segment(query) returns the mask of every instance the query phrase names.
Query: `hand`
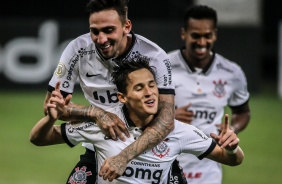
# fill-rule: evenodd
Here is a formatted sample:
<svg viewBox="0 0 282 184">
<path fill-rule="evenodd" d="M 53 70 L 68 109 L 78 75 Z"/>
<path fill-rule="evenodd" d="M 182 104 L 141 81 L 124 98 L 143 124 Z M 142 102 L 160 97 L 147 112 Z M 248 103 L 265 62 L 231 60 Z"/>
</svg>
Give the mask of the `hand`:
<svg viewBox="0 0 282 184">
<path fill-rule="evenodd" d="M 232 150 L 236 149 L 239 143 L 239 139 L 232 129 L 230 128 L 228 120 L 228 114 L 225 114 L 225 122 L 223 123 L 223 127 L 221 132 L 219 136 L 213 133 L 210 134 L 212 138 L 214 138 L 221 147 L 231 151 Z"/>
<path fill-rule="evenodd" d="M 188 110 L 188 109 L 191 105 L 191 103 L 188 104 L 188 105 L 175 109 L 175 119 L 176 119 L 182 122 L 189 124 L 191 124 L 192 120 L 193 120 L 193 116 L 194 116 L 193 112 Z"/>
<path fill-rule="evenodd" d="M 109 180 L 110 182 L 117 178 L 123 174 L 126 168 L 127 164 L 127 160 L 123 158 L 119 155 L 108 158 L 108 159 L 105 160 L 100 169 L 99 175 L 101 178 L 102 176 L 104 180 Z"/>
<path fill-rule="evenodd" d="M 47 103 L 48 114 L 51 118 L 56 119 L 58 119 L 66 110 L 65 105 L 68 105 L 72 97 L 72 95 L 68 95 L 65 100 L 60 92 L 59 85 L 60 87 L 60 82 L 57 82 L 55 89 L 52 93 L 50 98 L 49 103 Z"/>
<path fill-rule="evenodd" d="M 117 136 L 120 140 L 125 141 L 125 134 L 127 137 L 131 137 L 130 136 L 128 129 L 126 127 L 124 122 L 120 120 L 120 118 L 116 115 L 112 113 L 105 111 L 102 112 L 104 113 L 100 116 L 98 116 L 96 121 L 98 125 L 104 134 L 111 137 L 113 140 L 117 140 Z"/>
</svg>

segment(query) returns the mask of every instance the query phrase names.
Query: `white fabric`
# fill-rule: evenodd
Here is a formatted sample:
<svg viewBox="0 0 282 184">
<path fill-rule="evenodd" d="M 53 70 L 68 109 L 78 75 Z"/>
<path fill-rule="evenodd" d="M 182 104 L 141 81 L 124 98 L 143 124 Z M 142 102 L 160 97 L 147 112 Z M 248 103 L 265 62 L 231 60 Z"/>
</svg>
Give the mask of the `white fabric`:
<svg viewBox="0 0 282 184">
<path fill-rule="evenodd" d="M 111 81 L 112 66 L 116 60 L 114 59 L 105 60 L 97 50 L 93 41 L 91 40 L 90 33 L 88 33 L 78 37 L 70 42 L 63 52 L 56 70 L 48 85 L 54 87 L 57 82 L 61 81 L 60 89 L 66 93 L 73 93 L 75 83 L 79 80 L 82 89 L 85 97 L 89 102 L 92 105 L 100 107 L 104 109 L 110 108 L 120 104 L 117 98 L 117 90 L 115 85 Z M 156 82 L 157 82 L 160 94 L 166 93 L 169 94 L 175 94 L 171 93 L 171 89 L 175 90 L 171 78 L 171 66 L 166 53 L 159 46 L 147 39 L 131 32 L 133 40 L 132 44 L 129 50 L 117 59 L 125 59 L 129 57 L 135 57 L 138 55 L 144 55 L 151 58 L 150 65 L 155 67 L 156 71 Z M 93 145 L 82 144 L 89 149 L 93 150 Z"/>
<path fill-rule="evenodd" d="M 145 184 L 146 183 L 155 183 L 166 184 L 169 180 L 168 174 L 169 174 L 171 164 L 180 153 L 190 153 L 198 157 L 207 152 L 209 153 L 212 150 L 207 150 L 215 144 L 215 143 L 202 132 L 193 126 L 182 123 L 176 120 L 175 123 L 175 129 L 167 136 L 165 140 L 152 149 L 146 151 L 128 164 L 124 175 L 113 181 L 112 183 L 126 184 L 139 183 Z M 105 138 L 105 135 L 101 132 L 99 128 L 95 123 L 86 122 L 75 127 L 69 124 L 62 128 L 64 139 L 68 141 L 70 146 L 76 145 L 80 142 L 92 142 L 95 148 L 97 156 L 98 170 L 105 159 L 105 158 L 117 155 L 122 150 L 132 143 L 143 132 L 138 128 L 133 126 L 129 127 L 130 133 L 130 137 L 124 142 L 119 140 L 115 141 Z M 110 111 L 119 116 L 125 123 L 129 121 L 125 119 L 124 112 L 118 107 Z M 109 183 L 98 176 L 98 183 Z"/>
<path fill-rule="evenodd" d="M 192 124 L 201 130 L 208 136 L 211 132 L 218 134 L 218 131 L 215 125 L 221 123 L 224 112 L 224 107 L 228 105 L 233 106 L 238 106 L 244 104 L 249 98 L 249 93 L 247 90 L 247 85 L 246 78 L 241 68 L 235 63 L 230 61 L 218 54 L 215 54 L 214 60 L 209 68 L 199 73 L 188 66 L 181 54 L 180 50 L 175 50 L 169 53 L 168 53 L 172 66 L 172 75 L 175 88 L 175 105 L 178 107 L 182 107 L 190 103 L 193 105 L 189 108 L 194 114 Z M 189 155 L 189 159 L 187 159 L 187 155 L 180 155 L 178 159 L 189 184 L 220 184 L 222 180 L 222 172 L 221 165 L 213 161 L 206 159 L 200 161 L 195 159 L 193 155 Z"/>
</svg>

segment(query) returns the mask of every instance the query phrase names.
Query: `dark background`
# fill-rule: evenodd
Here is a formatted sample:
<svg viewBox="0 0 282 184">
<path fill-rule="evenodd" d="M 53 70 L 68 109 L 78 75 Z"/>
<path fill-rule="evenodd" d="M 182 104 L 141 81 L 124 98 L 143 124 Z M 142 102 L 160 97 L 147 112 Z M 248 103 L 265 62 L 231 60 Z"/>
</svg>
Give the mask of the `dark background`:
<svg viewBox="0 0 282 184">
<path fill-rule="evenodd" d="M 262 22 L 261 26 L 220 26 L 218 32 L 218 40 L 215 46 L 216 51 L 231 60 L 239 64 L 246 73 L 250 91 L 259 93 L 262 83 L 277 83 L 278 65 L 278 23 L 282 18 L 282 1 L 272 1 L 262 0 Z M 31 0 L 21 1 L 17 0 L 15 1 L 8 1 L 0 6 L 0 45 L 3 46 L 11 39 L 22 35 L 29 36 L 34 36 L 38 34 L 38 27 L 43 21 L 51 19 L 58 21 L 60 26 L 59 35 L 60 41 L 75 37 L 88 32 L 88 15 L 84 9 L 88 0 L 82 0 L 76 1 L 72 0 L 46 1 Z M 183 9 L 194 3 L 192 0 L 164 0 L 160 1 L 148 0 L 130 0 L 129 7 L 129 17 L 133 23 L 133 31 L 146 37 L 160 45 L 165 51 L 169 51 L 180 48 L 182 44 L 179 36 Z M 18 84 L 8 80 L 1 72 L 0 74 L 1 89 L 7 89 L 13 87 L 26 87 L 31 84 Z M 46 85 L 48 81 L 45 82 L 36 86 Z"/>
</svg>

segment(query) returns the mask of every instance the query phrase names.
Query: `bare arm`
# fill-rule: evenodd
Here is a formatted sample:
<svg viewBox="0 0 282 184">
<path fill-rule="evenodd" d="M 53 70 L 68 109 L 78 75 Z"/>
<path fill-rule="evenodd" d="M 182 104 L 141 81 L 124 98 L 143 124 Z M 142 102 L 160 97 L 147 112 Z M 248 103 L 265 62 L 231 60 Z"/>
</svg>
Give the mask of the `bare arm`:
<svg viewBox="0 0 282 184">
<path fill-rule="evenodd" d="M 145 130 L 139 138 L 123 150 L 117 155 L 113 157 L 108 158 L 104 163 L 101 168 L 99 174 L 105 180 L 111 181 L 117 177 L 122 175 L 125 169 L 128 162 L 138 156 L 146 150 L 155 146 L 163 140 L 164 140 L 167 135 L 174 129 L 174 95 L 160 95 L 159 113 L 157 117 L 150 124 Z"/>
<path fill-rule="evenodd" d="M 229 127 L 228 116 L 226 113 L 225 117 L 225 121 L 223 124 L 223 129 L 221 132 L 219 136 L 213 133 L 211 133 L 211 137 L 213 137 L 217 142 L 218 143 L 214 149 L 207 157 L 208 158 L 218 162 L 224 164 L 231 166 L 235 166 L 241 164 L 244 158 L 244 154 L 242 150 L 239 146 L 239 139 L 235 132 Z"/>
<path fill-rule="evenodd" d="M 231 166 L 235 166 L 241 164 L 243 160 L 244 156 L 244 154 L 242 150 L 238 145 L 237 150 L 238 151 L 234 154 L 227 153 L 226 149 L 222 148 L 221 147 L 217 145 L 214 149 L 206 158 L 208 158 L 217 162 L 227 165 Z"/>
<path fill-rule="evenodd" d="M 64 141 L 61 134 L 61 127 L 57 125 L 53 125 L 62 115 L 65 109 L 65 106 L 69 103 L 72 96 L 70 95 L 67 96 L 65 100 L 63 97 L 60 93 L 59 86 L 59 82 L 56 86 L 55 90 L 51 93 L 47 93 L 44 104 L 44 110 L 46 114 L 43 118 L 38 121 L 32 129 L 30 133 L 30 142 L 38 146 L 42 146 L 65 143 L 64 142 Z"/>
<path fill-rule="evenodd" d="M 231 123 L 231 127 L 233 128 L 235 133 L 237 133 L 237 134 L 245 129 L 249 123 L 251 114 L 250 109 L 248 103 L 245 104 L 239 108 L 232 108 L 231 106 L 232 114 Z"/>
<path fill-rule="evenodd" d="M 60 126 L 54 124 L 56 120 L 57 119 L 53 119 L 48 115 L 47 115 L 44 117 L 36 123 L 36 124 L 32 129 L 30 133 L 30 142 L 37 146 L 44 146 L 58 144 L 65 143 L 61 135 L 61 130 Z"/>
</svg>

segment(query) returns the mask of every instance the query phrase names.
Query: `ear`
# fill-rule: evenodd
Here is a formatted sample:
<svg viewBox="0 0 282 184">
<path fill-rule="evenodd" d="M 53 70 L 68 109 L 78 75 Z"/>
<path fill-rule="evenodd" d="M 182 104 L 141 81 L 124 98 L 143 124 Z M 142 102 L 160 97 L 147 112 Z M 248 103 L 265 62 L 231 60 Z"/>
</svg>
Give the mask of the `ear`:
<svg viewBox="0 0 282 184">
<path fill-rule="evenodd" d="M 217 29 L 215 29 L 214 32 L 214 38 L 215 36 L 214 41 L 214 43 L 217 39 Z"/>
<path fill-rule="evenodd" d="M 118 92 L 117 95 L 117 97 L 121 103 L 125 104 L 127 100 L 124 94 L 120 92 Z"/>
<path fill-rule="evenodd" d="M 181 34 L 181 38 L 184 42 L 186 39 L 186 33 L 184 28 L 182 26 L 180 33 L 181 31 L 180 36 Z"/>
<path fill-rule="evenodd" d="M 131 30 L 132 28 L 132 24 L 130 20 L 128 19 L 127 19 L 124 26 L 124 34 L 128 34 Z"/>
</svg>

